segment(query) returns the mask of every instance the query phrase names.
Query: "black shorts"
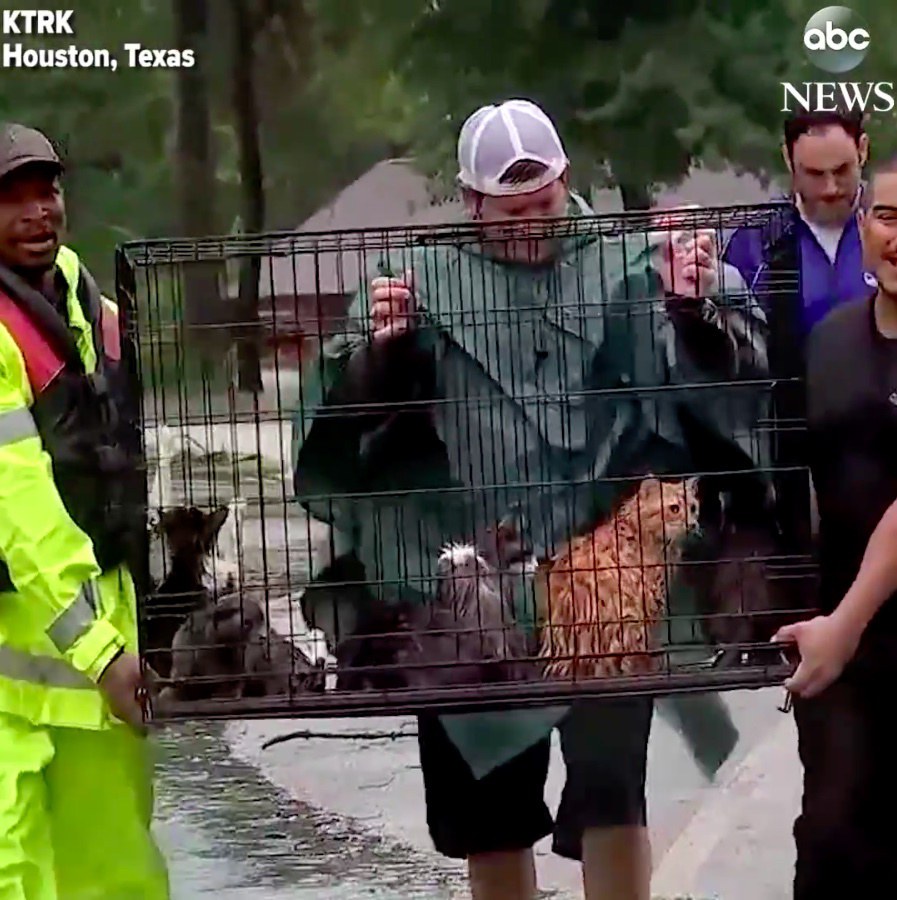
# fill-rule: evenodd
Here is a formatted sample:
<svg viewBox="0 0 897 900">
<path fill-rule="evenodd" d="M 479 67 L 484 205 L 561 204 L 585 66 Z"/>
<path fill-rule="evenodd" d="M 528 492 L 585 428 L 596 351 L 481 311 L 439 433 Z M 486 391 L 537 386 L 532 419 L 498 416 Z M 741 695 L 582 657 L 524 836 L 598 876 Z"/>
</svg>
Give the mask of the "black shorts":
<svg viewBox="0 0 897 900">
<path fill-rule="evenodd" d="M 648 743 L 653 709 L 651 698 L 577 702 L 559 728 L 567 775 L 555 823 L 543 797 L 551 752 L 548 738 L 478 780 L 435 716 L 420 716 L 418 724 L 421 767 L 424 781 L 428 828 L 436 850 L 444 856 L 461 859 L 477 854 L 526 849 L 553 832 L 553 852 L 570 859 L 581 860 L 583 833 L 587 828 L 646 825 L 645 787 Z"/>
<path fill-rule="evenodd" d="M 794 701 L 799 754 L 804 770 L 802 808 L 794 826 L 796 853 L 794 900 L 826 900 L 833 897 L 878 897 L 890 892 L 897 874 L 897 767 L 894 760 L 891 713 L 897 641 L 893 641 L 887 657 L 881 654 L 861 654 L 843 677 L 815 698 Z"/>
</svg>

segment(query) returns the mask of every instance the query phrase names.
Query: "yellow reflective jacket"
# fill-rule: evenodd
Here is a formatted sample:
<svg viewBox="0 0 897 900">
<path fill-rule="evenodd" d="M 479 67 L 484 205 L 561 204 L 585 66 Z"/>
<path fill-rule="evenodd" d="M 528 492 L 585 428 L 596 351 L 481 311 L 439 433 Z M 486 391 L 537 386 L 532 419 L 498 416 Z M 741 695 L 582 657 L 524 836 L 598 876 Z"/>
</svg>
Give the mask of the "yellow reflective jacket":
<svg viewBox="0 0 897 900">
<path fill-rule="evenodd" d="M 101 574 L 91 540 L 70 518 L 53 478 L 50 458 L 45 450 L 30 411 L 34 398 L 23 355 L 8 328 L 0 323 L 0 555 L 17 590 L 0 594 L 0 711 L 37 723 L 95 729 L 115 723 L 96 683 L 108 663 L 122 647 L 136 653 L 137 637 L 134 581 L 123 565 Z M 96 370 L 97 354 L 92 329 L 84 314 L 77 292 L 81 266 L 75 252 L 61 247 L 56 263 L 68 286 L 67 308 L 78 351 L 88 375 Z"/>
</svg>

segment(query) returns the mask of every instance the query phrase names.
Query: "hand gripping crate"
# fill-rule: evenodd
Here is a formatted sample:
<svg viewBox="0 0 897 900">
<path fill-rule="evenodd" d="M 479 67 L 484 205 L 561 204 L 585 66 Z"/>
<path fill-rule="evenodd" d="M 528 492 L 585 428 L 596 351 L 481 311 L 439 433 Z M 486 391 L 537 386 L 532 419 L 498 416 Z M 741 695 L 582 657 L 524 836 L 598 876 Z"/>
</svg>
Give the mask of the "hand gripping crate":
<svg viewBox="0 0 897 900">
<path fill-rule="evenodd" d="M 131 242 L 118 250 L 118 294 L 136 344 L 135 378 L 147 468 L 147 562 L 139 597 L 142 656 L 160 677 L 155 718 L 392 714 L 548 705 L 584 696 L 714 691 L 778 684 L 794 666 L 770 639 L 781 624 L 811 614 L 815 600 L 810 484 L 805 462 L 800 356 L 787 328 L 797 295 L 797 266 L 777 264 L 746 281 L 727 265 L 697 291 L 676 254 L 703 231 L 718 254 L 734 234 L 772 254 L 793 227 L 787 205 L 771 205 L 564 218 L 547 222 L 475 224 Z M 372 280 L 392 278 L 413 288 L 386 305 L 373 306 Z M 237 390 L 238 374 L 255 390 Z"/>
</svg>

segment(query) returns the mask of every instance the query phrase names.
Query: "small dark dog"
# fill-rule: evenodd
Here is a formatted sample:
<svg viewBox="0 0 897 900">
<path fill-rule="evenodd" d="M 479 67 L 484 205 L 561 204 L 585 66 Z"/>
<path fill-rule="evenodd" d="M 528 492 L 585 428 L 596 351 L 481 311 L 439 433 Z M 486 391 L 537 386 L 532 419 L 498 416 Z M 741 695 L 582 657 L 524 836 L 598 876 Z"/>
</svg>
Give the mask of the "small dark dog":
<svg viewBox="0 0 897 900">
<path fill-rule="evenodd" d="M 148 599 L 142 637 L 146 650 L 144 655 L 149 665 L 163 678 L 167 678 L 171 670 L 171 648 L 175 634 L 190 614 L 206 604 L 209 594 L 206 584 L 208 561 L 214 547 L 217 536 L 228 516 L 228 507 L 222 507 L 210 513 L 205 513 L 194 507 L 180 507 L 162 512 L 157 528 L 165 538 L 170 556 L 170 568 L 167 576 Z"/>
<path fill-rule="evenodd" d="M 300 603 L 302 615 L 309 628 L 319 630 L 324 634 L 328 648 L 335 656 L 338 671 L 349 671 L 359 664 L 355 657 L 364 651 L 363 638 L 355 635 L 384 634 L 399 628 L 397 615 L 383 604 L 378 604 L 371 595 L 366 585 L 366 570 L 354 552 L 334 557 L 304 590 Z"/>
<path fill-rule="evenodd" d="M 757 645 L 767 644 L 781 626 L 800 617 L 800 612 L 813 608 L 815 593 L 815 575 L 810 561 L 787 554 L 776 522 L 774 493 L 770 490 L 761 489 L 757 482 L 744 480 L 740 485 L 731 485 L 714 496 L 715 515 L 702 523 L 703 539 L 688 548 L 683 575 L 695 591 L 703 629 L 711 642 L 722 647 L 714 663 L 719 666 L 772 664 L 780 661 L 778 651 Z M 702 486 L 706 492 L 716 486 L 709 482 Z"/>
<path fill-rule="evenodd" d="M 531 652 L 525 635 L 516 623 L 509 586 L 502 582 L 513 577 L 512 572 L 499 572 L 490 553 L 474 544 L 455 544 L 447 547 L 440 556 L 437 569 L 440 581 L 436 599 L 432 605 L 416 610 L 411 622 L 409 646 L 398 654 L 397 663 L 402 666 L 405 684 L 410 687 L 431 687 L 522 680 L 527 676 L 526 661 Z"/>
<path fill-rule="evenodd" d="M 165 689 L 160 696 L 161 704 L 171 700 L 191 701 L 215 698 L 241 699 L 245 697 L 283 696 L 298 691 L 324 691 L 323 662 L 313 667 L 300 651 L 269 628 L 261 605 L 254 600 L 237 594 L 229 594 L 191 613 L 174 637 L 172 651 L 171 687 Z"/>
<path fill-rule="evenodd" d="M 528 662 L 535 650 L 515 620 L 512 598 L 512 582 L 525 571 L 534 572 L 536 563 L 522 541 L 522 524 L 509 516 L 473 543 L 447 545 L 437 563 L 439 586 L 432 604 L 388 606 L 377 602 L 371 604 L 358 632 L 350 640 L 358 646 L 351 658 L 351 667 L 339 671 L 338 690 L 417 688 L 519 680 L 536 675 L 534 663 Z"/>
</svg>

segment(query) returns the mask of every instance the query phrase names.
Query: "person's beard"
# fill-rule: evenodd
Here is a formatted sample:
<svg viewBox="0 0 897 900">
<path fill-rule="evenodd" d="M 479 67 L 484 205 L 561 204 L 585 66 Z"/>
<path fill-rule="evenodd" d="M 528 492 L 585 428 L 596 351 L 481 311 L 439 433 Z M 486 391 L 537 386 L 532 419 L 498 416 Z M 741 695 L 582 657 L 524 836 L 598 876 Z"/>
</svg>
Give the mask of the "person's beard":
<svg viewBox="0 0 897 900">
<path fill-rule="evenodd" d="M 819 200 L 806 201 L 800 191 L 796 192 L 799 208 L 806 219 L 814 224 L 824 227 L 833 227 L 846 224 L 856 209 L 859 197 L 859 187 L 850 200 L 843 199 L 830 203 L 826 203 Z"/>
</svg>

